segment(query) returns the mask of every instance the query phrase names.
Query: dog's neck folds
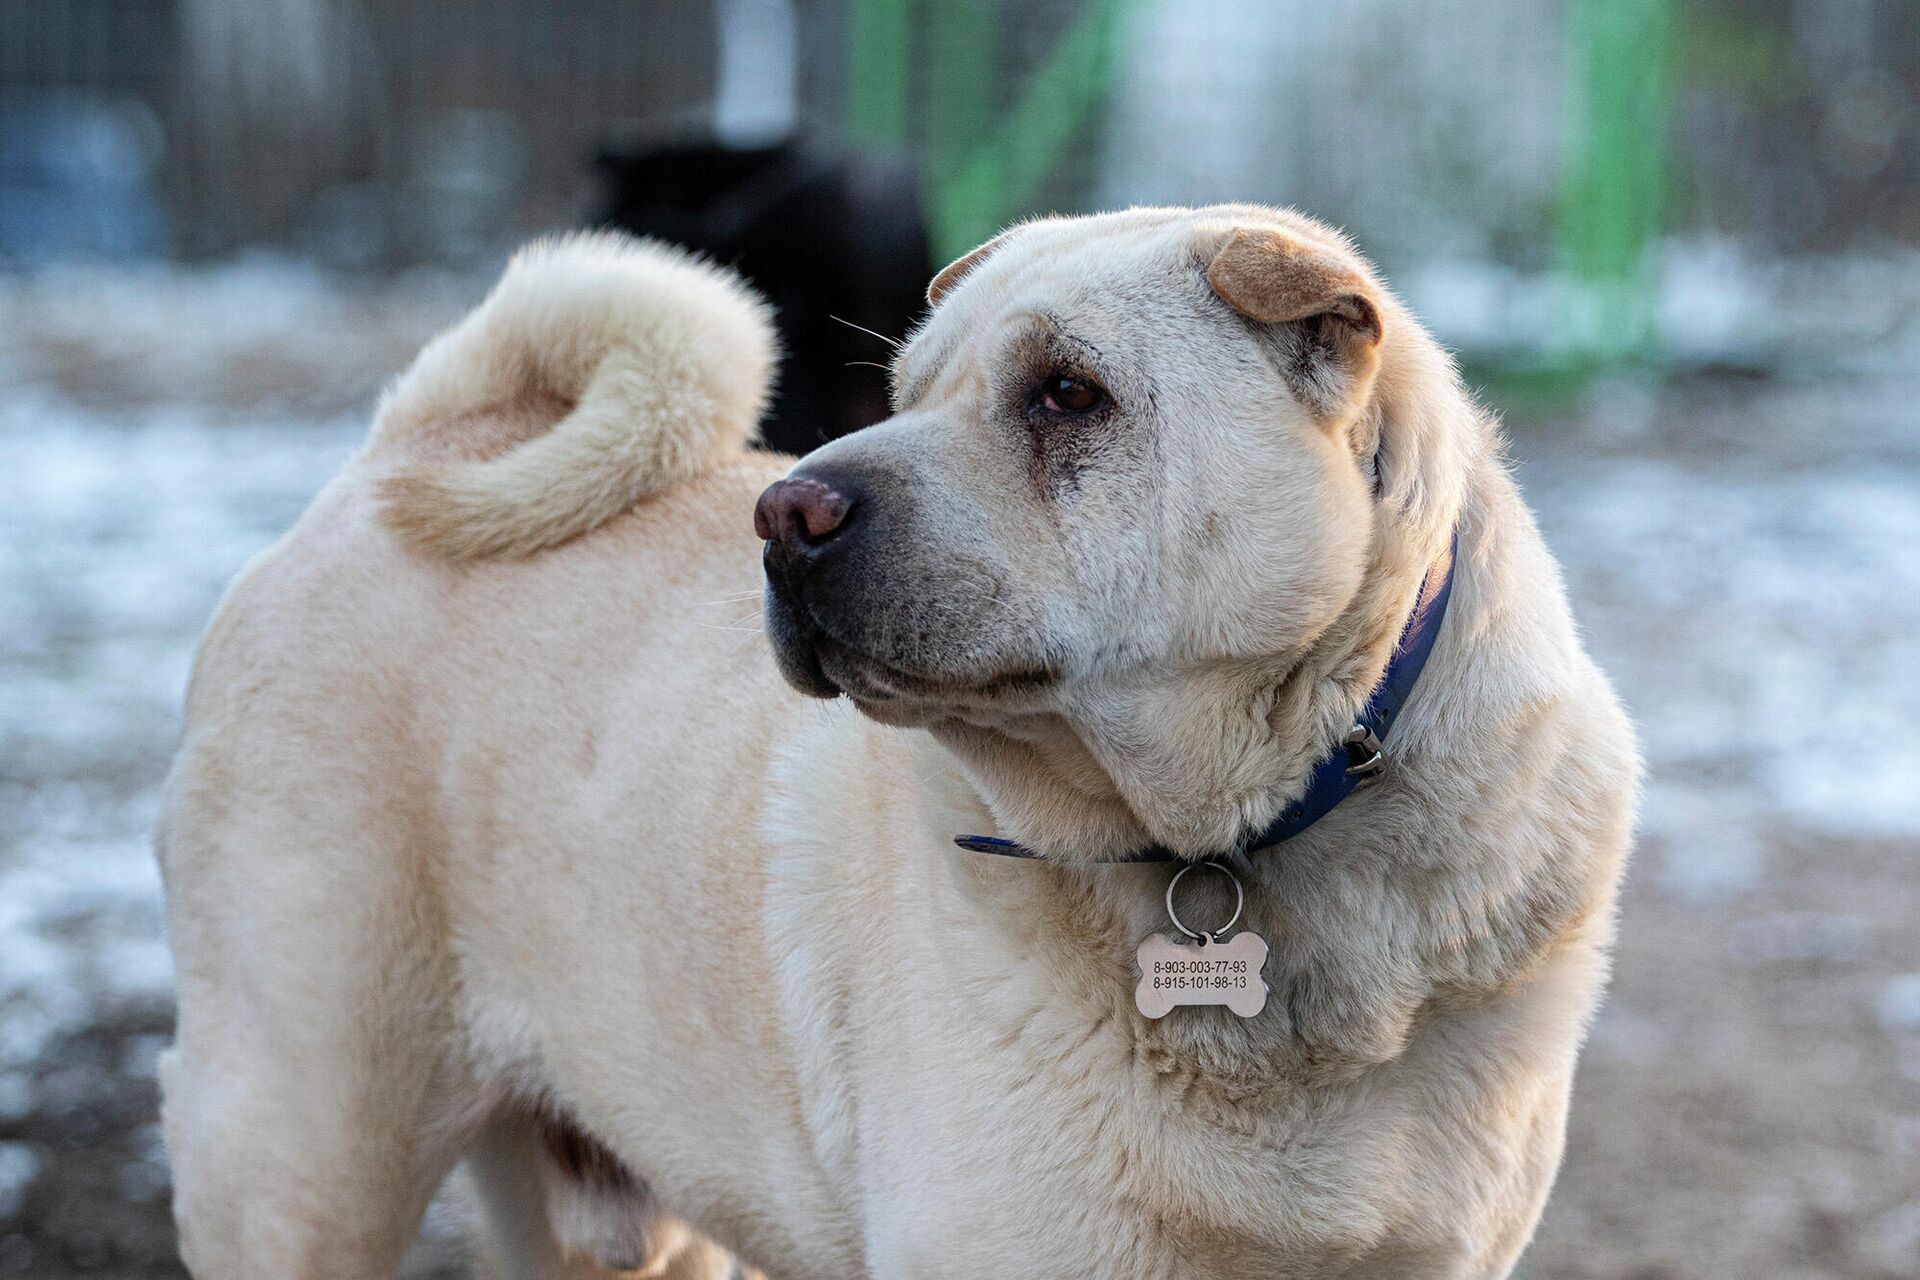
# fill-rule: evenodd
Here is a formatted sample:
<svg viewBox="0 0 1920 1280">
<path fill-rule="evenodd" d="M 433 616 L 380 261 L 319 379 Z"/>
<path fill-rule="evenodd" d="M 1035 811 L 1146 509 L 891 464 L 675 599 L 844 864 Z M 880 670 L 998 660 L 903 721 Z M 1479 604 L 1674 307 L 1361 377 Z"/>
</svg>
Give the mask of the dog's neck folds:
<svg viewBox="0 0 1920 1280">
<path fill-rule="evenodd" d="M 1409 581 L 1405 569 L 1377 562 L 1338 621 L 1296 662 L 1247 663 L 1237 669 L 1176 673 L 1104 699 L 1098 714 L 1013 716 L 987 727 L 945 723 L 933 731 L 962 761 L 1008 837 L 1069 861 L 1114 859 L 1154 844 L 1193 857 L 1235 849 L 1302 797 L 1314 770 L 1353 722 L 1381 681 L 1409 619 L 1428 603 L 1451 569 L 1450 550 Z"/>
<path fill-rule="evenodd" d="M 1454 538 L 1443 561 L 1431 567 L 1386 668 L 1339 745 L 1324 751 L 1305 780 L 1304 789 L 1272 822 L 1216 851 L 1236 860 L 1240 852 L 1261 852 L 1306 831 L 1385 765 L 1385 741 L 1417 682 L 1445 621 L 1458 538 Z M 1000 837 L 963 834 L 955 836 L 955 844 L 972 852 L 1026 858 L 1046 857 L 1045 853 Z M 1151 845 L 1111 859 L 1115 862 L 1160 862 L 1178 860 L 1182 855 L 1161 845 Z"/>
</svg>

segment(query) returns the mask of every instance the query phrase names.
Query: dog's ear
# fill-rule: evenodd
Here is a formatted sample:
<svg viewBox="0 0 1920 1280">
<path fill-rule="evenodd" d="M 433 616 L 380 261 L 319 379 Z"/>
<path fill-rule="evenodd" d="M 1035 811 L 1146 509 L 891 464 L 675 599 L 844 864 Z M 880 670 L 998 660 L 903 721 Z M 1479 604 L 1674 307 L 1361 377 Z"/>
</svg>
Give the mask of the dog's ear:
<svg viewBox="0 0 1920 1280">
<path fill-rule="evenodd" d="M 927 289 L 927 300 L 930 305 L 937 305 L 960 283 L 962 279 L 983 261 L 1004 242 L 1009 232 L 1002 232 L 951 263 L 934 276 Z"/>
<path fill-rule="evenodd" d="M 1360 271 L 1330 250 L 1270 229 L 1241 227 L 1230 232 L 1214 252 L 1206 274 L 1213 291 L 1239 314 L 1263 326 L 1276 326 L 1275 336 L 1283 343 L 1281 366 L 1303 401 L 1328 420 L 1341 420 L 1365 400 L 1378 366 L 1378 350 L 1384 335 L 1381 313 L 1370 284 Z"/>
</svg>

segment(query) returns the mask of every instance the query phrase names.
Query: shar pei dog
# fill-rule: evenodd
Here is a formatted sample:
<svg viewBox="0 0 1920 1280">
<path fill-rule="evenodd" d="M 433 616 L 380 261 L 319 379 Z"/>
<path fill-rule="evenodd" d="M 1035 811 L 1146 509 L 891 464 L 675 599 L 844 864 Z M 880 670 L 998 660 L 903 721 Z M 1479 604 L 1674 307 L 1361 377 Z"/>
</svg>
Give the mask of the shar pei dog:
<svg viewBox="0 0 1920 1280">
<path fill-rule="evenodd" d="M 162 1083 L 184 1258 L 199 1279 L 391 1277 L 437 1188 L 463 1160 L 484 1211 L 493 1274 L 717 1277 L 752 1267 L 777 1280 L 1505 1277 L 1533 1233 L 1559 1165 L 1575 1057 L 1602 991 L 1640 770 L 1629 722 L 1579 640 L 1557 571 L 1503 461 L 1499 431 L 1442 350 L 1340 233 L 1286 210 L 1225 205 L 1038 220 L 1011 229 L 937 275 L 928 319 L 893 352 L 890 418 L 796 461 L 749 448 L 776 360 L 765 308 L 738 278 L 672 250 L 602 235 L 556 240 L 522 252 L 481 307 L 427 347 L 381 403 L 364 449 L 228 591 L 200 649 L 159 834 L 181 1008 Z"/>
</svg>

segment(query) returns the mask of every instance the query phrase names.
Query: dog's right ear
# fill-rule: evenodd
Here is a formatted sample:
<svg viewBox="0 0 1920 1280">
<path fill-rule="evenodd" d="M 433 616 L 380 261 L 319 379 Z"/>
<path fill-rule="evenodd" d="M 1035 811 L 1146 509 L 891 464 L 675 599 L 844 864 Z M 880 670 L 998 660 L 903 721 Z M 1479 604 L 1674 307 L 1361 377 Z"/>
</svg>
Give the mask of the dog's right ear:
<svg viewBox="0 0 1920 1280">
<path fill-rule="evenodd" d="M 1383 337 L 1382 317 L 1369 280 L 1332 250 L 1273 229 L 1244 227 L 1233 229 L 1214 252 L 1205 274 L 1213 291 L 1237 313 L 1263 326 L 1276 326 L 1290 346 L 1283 368 L 1300 397 L 1325 419 L 1337 419 L 1366 398 L 1378 366 L 1378 350 Z"/>
<path fill-rule="evenodd" d="M 983 261 L 1005 241 L 1009 233 L 1004 231 L 948 265 L 934 276 L 927 289 L 927 300 L 930 305 L 937 305 L 960 283 L 962 279 Z"/>
</svg>

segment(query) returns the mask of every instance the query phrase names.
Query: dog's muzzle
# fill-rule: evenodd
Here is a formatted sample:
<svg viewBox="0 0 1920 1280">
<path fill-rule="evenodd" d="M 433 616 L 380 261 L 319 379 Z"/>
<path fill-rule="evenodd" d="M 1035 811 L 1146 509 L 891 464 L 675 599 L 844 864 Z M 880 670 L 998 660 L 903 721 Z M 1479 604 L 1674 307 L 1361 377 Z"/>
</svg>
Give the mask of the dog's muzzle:
<svg viewBox="0 0 1920 1280">
<path fill-rule="evenodd" d="M 755 532 L 763 539 L 763 566 L 767 582 L 766 623 L 777 663 L 786 679 L 802 692 L 829 699 L 843 691 L 821 668 L 820 649 L 830 636 L 821 622 L 843 608 L 847 592 L 857 577 L 858 548 L 867 541 L 877 517 L 870 487 L 850 471 L 802 468 L 769 486 L 758 499 L 754 513 Z"/>
</svg>

